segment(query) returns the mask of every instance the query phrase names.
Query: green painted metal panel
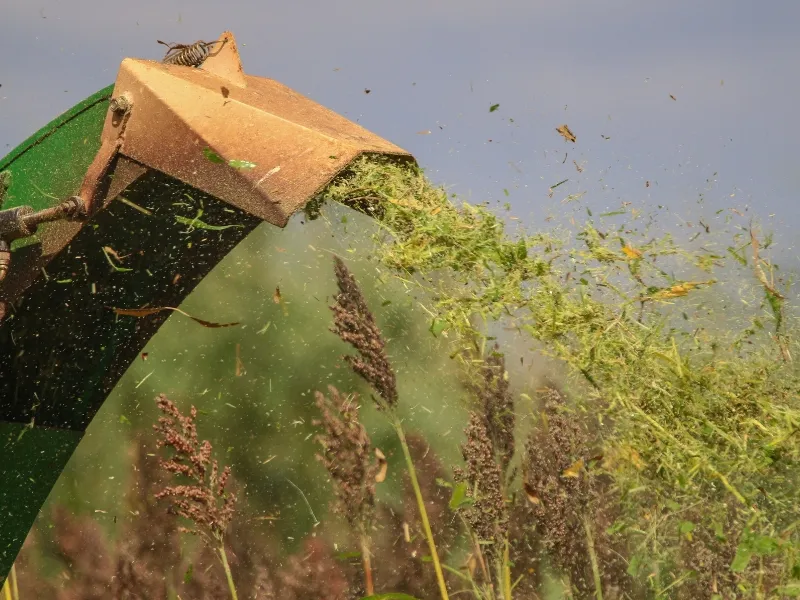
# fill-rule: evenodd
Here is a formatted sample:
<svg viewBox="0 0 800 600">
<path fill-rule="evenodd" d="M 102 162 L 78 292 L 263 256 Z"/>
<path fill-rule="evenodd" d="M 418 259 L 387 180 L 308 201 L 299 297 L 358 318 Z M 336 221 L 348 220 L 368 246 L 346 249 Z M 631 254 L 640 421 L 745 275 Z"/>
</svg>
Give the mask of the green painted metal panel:
<svg viewBox="0 0 800 600">
<path fill-rule="evenodd" d="M 81 185 L 84 175 L 100 147 L 100 137 L 114 85 L 110 86 L 91 96 L 57 118 L 31 136 L 0 161 L 0 171 L 8 170 L 12 173 L 11 185 L 5 197 L 4 209 L 26 204 L 37 210 L 47 208 L 75 194 Z M 14 248 L 37 242 L 38 236 L 29 239 L 16 241 Z M 46 231 L 46 226 L 42 226 L 40 234 Z"/>
<path fill-rule="evenodd" d="M 32 511 L 29 505 L 31 501 L 47 497 L 67 462 L 83 436 L 82 432 L 31 426 L 30 424 L 0 422 L 0 447 L 2 459 L 2 484 L 0 488 L 0 553 L 0 586 L 31 526 L 30 515 Z M 38 507 L 33 514 L 38 513 Z"/>
</svg>

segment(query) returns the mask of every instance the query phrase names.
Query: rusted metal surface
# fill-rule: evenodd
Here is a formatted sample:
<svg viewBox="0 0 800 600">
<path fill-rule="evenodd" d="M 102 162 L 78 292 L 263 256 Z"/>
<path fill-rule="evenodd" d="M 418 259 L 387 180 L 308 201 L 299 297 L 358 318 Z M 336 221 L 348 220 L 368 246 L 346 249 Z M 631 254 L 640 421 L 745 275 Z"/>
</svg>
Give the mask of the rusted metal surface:
<svg viewBox="0 0 800 600">
<path fill-rule="evenodd" d="M 411 158 L 406 151 L 275 81 L 243 74 L 233 34 L 227 33 L 222 36 L 226 43 L 198 69 L 133 59 L 123 60 L 113 97 L 124 95 L 133 103 L 129 116 L 122 121 L 109 112 L 103 133 L 103 144 L 114 144 L 121 140 L 119 153 L 146 166 L 163 172 L 275 225 L 285 226 L 291 214 L 300 209 L 358 156 L 366 153 Z"/>
<path fill-rule="evenodd" d="M 247 82 L 242 67 L 235 39 L 232 33 L 226 32 L 219 37 L 217 48 L 205 61 L 202 65 L 203 70 L 213 75 L 226 79 L 232 84 L 242 88 L 247 87 Z"/>
</svg>

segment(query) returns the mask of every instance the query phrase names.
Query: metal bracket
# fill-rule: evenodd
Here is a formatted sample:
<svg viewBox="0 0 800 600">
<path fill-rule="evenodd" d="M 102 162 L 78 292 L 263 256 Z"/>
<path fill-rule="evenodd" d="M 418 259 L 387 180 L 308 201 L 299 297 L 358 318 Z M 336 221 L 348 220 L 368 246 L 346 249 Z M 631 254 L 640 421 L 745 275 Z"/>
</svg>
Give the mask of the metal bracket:
<svg viewBox="0 0 800 600">
<path fill-rule="evenodd" d="M 86 204 L 83 199 L 77 196 L 72 197 L 56 206 L 36 212 L 29 206 L 22 206 L 1 210 L 6 193 L 10 185 L 11 176 L 9 171 L 5 171 L 0 174 L 0 283 L 4 280 L 11 266 L 11 244 L 14 240 L 35 235 L 39 224 L 65 219 L 80 218 L 86 215 Z"/>
</svg>

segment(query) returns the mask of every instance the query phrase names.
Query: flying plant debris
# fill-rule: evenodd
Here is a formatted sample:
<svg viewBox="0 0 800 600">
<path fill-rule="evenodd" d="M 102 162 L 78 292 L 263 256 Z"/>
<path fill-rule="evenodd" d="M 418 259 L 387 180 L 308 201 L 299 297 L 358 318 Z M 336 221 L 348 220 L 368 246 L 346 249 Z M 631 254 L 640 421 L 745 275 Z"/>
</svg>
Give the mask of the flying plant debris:
<svg viewBox="0 0 800 600">
<path fill-rule="evenodd" d="M 534 487 L 527 482 L 523 482 L 523 486 L 528 500 L 531 504 L 540 505 L 541 501 Z"/>
<path fill-rule="evenodd" d="M 378 462 L 378 470 L 374 477 L 376 483 L 381 483 L 385 481 L 387 475 L 388 469 L 388 462 L 384 453 L 380 449 L 376 447 L 374 450 L 376 458 Z"/>
<path fill-rule="evenodd" d="M 235 360 L 236 358 L 235 367 L 235 376 L 238 377 L 242 376 L 245 372 L 244 364 L 241 358 L 241 344 L 237 343 L 235 349 L 236 353 Z"/>
<path fill-rule="evenodd" d="M 556 131 L 561 135 L 568 141 L 572 142 L 576 142 L 576 137 L 570 129 L 566 123 L 556 128 Z"/>
<path fill-rule="evenodd" d="M 768 281 L 760 263 L 764 262 L 759 255 L 759 243 L 752 228 L 750 230 L 751 242 L 755 272 L 756 276 L 764 288 L 771 294 L 780 300 L 784 300 L 786 298 L 781 293 L 777 291 L 773 284 Z"/>
<path fill-rule="evenodd" d="M 220 231 L 231 228 L 242 227 L 244 226 L 239 224 L 219 225 L 212 225 L 200 220 L 200 216 L 202 216 L 203 212 L 202 210 L 198 210 L 197 216 L 193 218 L 184 217 L 179 215 L 175 217 L 176 222 L 185 225 L 189 227 L 188 232 L 190 232 L 196 229 L 201 229 L 213 231 Z"/>
<path fill-rule="evenodd" d="M 565 478 L 578 478 L 580 475 L 584 467 L 584 459 L 579 459 L 562 472 L 561 476 Z"/>
<path fill-rule="evenodd" d="M 281 292 L 279 287 L 276 287 L 272 298 L 274 303 L 282 307 L 282 311 L 284 316 L 288 316 L 288 309 L 287 305 L 283 300 Z"/>
<path fill-rule="evenodd" d="M 714 284 L 716 280 L 707 280 L 709 281 L 686 282 L 678 283 L 668 288 L 654 289 L 649 290 L 651 294 L 641 298 L 642 301 L 649 300 L 665 300 L 685 296 L 692 290 L 700 286 Z"/>
<path fill-rule="evenodd" d="M 256 167 L 256 164 L 246 160 L 238 159 L 234 159 L 226 160 L 213 150 L 207 147 L 202 151 L 205 158 L 210 162 L 217 164 L 227 164 L 231 167 L 237 169 L 252 169 Z"/>
<path fill-rule="evenodd" d="M 792 357 L 784 338 L 780 333 L 781 326 L 783 322 L 783 307 L 786 297 L 777 290 L 773 282 L 769 281 L 766 276 L 762 267 L 762 263 L 768 265 L 759 255 L 759 243 L 751 226 L 750 234 L 755 274 L 757 278 L 765 290 L 769 304 L 772 310 L 776 323 L 776 328 L 775 333 L 772 337 L 777 343 L 785 361 L 792 362 Z"/>
<path fill-rule="evenodd" d="M 237 326 L 240 322 L 222 323 L 218 323 L 205 320 L 195 317 L 178 308 L 172 307 L 163 307 L 141 308 L 128 309 L 112 307 L 107 307 L 112 309 L 118 316 L 129 316 L 139 318 L 143 318 L 167 310 L 177 312 L 189 318 L 205 327 L 212 328 L 220 328 Z"/>
<path fill-rule="evenodd" d="M 132 269 L 119 266 L 112 261 L 111 258 L 112 256 L 117 262 L 122 263 L 125 257 L 121 257 L 114 249 L 109 246 L 104 246 L 102 249 L 108 262 L 113 269 L 118 272 L 128 272 L 132 271 Z"/>
<path fill-rule="evenodd" d="M 677 100 L 675 96 L 671 94 L 668 96 L 674 101 L 676 101 Z"/>
<path fill-rule="evenodd" d="M 622 248 L 623 253 L 630 259 L 638 259 L 642 257 L 642 252 L 635 248 L 627 245 Z"/>
<path fill-rule="evenodd" d="M 567 178 L 551 186 L 550 187 L 548 191 L 548 197 L 552 197 L 554 192 L 553 192 L 556 188 L 569 181 L 569 179 Z"/>
</svg>

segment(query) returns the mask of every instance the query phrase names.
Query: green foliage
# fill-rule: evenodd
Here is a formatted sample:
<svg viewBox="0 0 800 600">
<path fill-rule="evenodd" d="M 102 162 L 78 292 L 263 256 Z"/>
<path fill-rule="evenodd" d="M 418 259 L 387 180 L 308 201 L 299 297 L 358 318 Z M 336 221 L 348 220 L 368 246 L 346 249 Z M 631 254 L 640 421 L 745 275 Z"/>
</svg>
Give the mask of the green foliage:
<svg viewBox="0 0 800 600">
<path fill-rule="evenodd" d="M 454 511 L 466 506 L 472 505 L 474 502 L 474 498 L 467 496 L 468 486 L 466 482 L 459 482 L 453 486 L 453 490 L 449 504 L 450 509 Z"/>
<path fill-rule="evenodd" d="M 213 163 L 218 164 L 222 164 L 225 162 L 224 159 L 211 149 L 209 148 L 204 148 L 203 153 L 206 159 Z"/>
<path fill-rule="evenodd" d="M 629 569 L 663 573 L 661 585 L 679 585 L 680 577 L 656 566 L 672 564 L 697 527 L 725 523 L 724 536 L 741 540 L 732 569 L 750 578 L 747 567 L 752 556 L 780 555 L 788 560 L 798 545 L 800 462 L 800 378 L 790 356 L 797 353 L 796 319 L 788 313 L 783 297 L 766 279 L 755 254 L 756 276 L 745 254 L 748 245 L 735 238 L 725 258 L 707 249 L 713 244 L 679 246 L 672 237 L 632 221 L 616 227 L 589 219 L 573 237 L 564 231 L 506 234 L 504 222 L 484 206 L 458 203 L 444 189 L 432 185 L 419 168 L 363 159 L 325 192 L 325 199 L 343 203 L 375 216 L 383 226 L 376 238 L 375 255 L 402 280 L 427 292 L 433 334 L 448 336 L 455 356 L 469 366 L 469 351 L 483 348 L 499 323 L 527 333 L 548 354 L 570 368 L 584 414 L 596 415 L 605 457 L 597 470 L 611 476 L 623 510 L 622 531 L 641 547 Z M 742 312 L 720 312 L 732 284 L 738 287 L 740 298 L 765 298 L 764 302 L 743 302 Z M 751 325 L 769 318 L 776 324 L 773 334 Z M 702 506 L 690 522 L 684 512 Z"/>
<path fill-rule="evenodd" d="M 231 167 L 238 170 L 255 168 L 257 165 L 249 161 L 240 159 L 232 159 L 227 161 L 209 147 L 203 149 L 203 156 L 210 162 L 216 164 L 227 164 Z"/>
</svg>

